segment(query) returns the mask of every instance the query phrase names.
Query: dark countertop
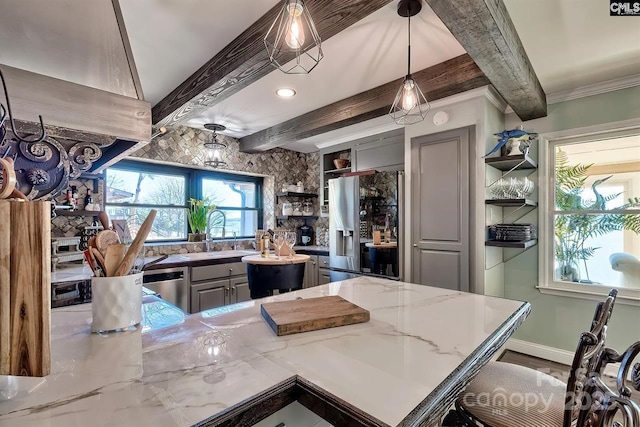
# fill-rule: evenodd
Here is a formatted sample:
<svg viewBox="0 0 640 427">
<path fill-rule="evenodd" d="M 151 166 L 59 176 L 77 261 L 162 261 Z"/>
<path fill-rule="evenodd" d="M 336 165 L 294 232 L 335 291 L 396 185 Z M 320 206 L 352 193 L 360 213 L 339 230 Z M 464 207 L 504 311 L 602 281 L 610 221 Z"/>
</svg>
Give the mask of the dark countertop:
<svg viewBox="0 0 640 427">
<path fill-rule="evenodd" d="M 299 254 L 314 255 L 329 256 L 329 248 L 321 246 L 304 246 L 298 245 L 294 247 L 295 252 Z"/>
<path fill-rule="evenodd" d="M 169 268 L 183 267 L 187 266 L 192 267 L 229 263 L 236 262 L 241 262 L 242 257 L 249 255 L 254 255 L 259 252 L 250 250 L 230 250 L 226 251 L 218 251 L 195 253 L 171 255 L 166 259 L 150 267 L 145 271 L 150 271 Z M 151 257 L 144 261 L 149 262 L 159 257 Z"/>
</svg>

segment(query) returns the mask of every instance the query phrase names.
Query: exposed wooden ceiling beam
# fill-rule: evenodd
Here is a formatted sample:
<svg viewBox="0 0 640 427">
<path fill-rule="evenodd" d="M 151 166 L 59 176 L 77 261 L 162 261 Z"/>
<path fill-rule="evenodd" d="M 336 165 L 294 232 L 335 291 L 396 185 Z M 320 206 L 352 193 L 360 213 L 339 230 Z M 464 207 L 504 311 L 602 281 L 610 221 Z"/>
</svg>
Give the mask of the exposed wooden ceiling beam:
<svg viewBox="0 0 640 427">
<path fill-rule="evenodd" d="M 172 126 L 194 117 L 203 111 L 225 99 L 274 70 L 268 59 L 263 40 L 267 32 L 282 6 L 281 1 L 192 75 L 156 105 L 152 109 L 153 124 L 160 126 Z M 307 0 L 306 4 L 312 16 L 321 39 L 326 40 L 389 3 L 393 0 Z"/>
<path fill-rule="evenodd" d="M 502 0 L 425 0 L 473 59 L 499 93 L 523 121 L 547 116 L 546 96 L 534 71 L 504 4 Z"/>
<path fill-rule="evenodd" d="M 244 152 L 256 152 L 263 151 L 292 142 L 382 116 L 388 113 L 403 79 L 401 78 L 310 112 L 240 139 L 240 150 Z M 465 54 L 412 74 L 429 102 L 489 84 L 487 79 L 471 58 Z"/>
</svg>

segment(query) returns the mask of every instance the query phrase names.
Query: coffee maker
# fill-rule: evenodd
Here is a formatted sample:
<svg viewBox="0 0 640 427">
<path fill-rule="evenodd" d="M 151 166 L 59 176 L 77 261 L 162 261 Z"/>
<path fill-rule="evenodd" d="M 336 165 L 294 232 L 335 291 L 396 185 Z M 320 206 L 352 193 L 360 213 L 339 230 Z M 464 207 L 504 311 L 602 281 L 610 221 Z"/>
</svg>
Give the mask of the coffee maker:
<svg viewBox="0 0 640 427">
<path fill-rule="evenodd" d="M 313 228 L 306 223 L 298 228 L 298 240 L 302 246 L 308 246 L 313 245 L 313 234 L 314 236 Z"/>
</svg>

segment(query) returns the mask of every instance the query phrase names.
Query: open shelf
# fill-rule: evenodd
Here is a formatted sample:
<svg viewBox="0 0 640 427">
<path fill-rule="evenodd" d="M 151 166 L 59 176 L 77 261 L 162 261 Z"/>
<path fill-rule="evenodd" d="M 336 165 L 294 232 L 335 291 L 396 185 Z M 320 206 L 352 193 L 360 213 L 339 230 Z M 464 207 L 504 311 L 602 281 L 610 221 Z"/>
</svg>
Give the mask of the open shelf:
<svg viewBox="0 0 640 427">
<path fill-rule="evenodd" d="M 514 207 L 529 206 L 534 207 L 538 205 L 536 201 L 529 199 L 488 199 L 484 202 L 488 205 L 492 205 L 504 207 Z"/>
<path fill-rule="evenodd" d="M 352 171 L 350 165 L 349 167 L 338 169 L 326 170 L 324 173 L 327 175 L 338 175 L 347 173 Z"/>
<path fill-rule="evenodd" d="M 101 212 L 97 211 L 77 210 L 60 210 L 56 208 L 56 215 L 59 216 L 97 216 Z"/>
<path fill-rule="evenodd" d="M 297 215 L 279 215 L 275 217 L 278 220 L 298 219 L 307 220 L 313 219 L 317 219 L 319 217 L 315 215 L 311 216 Z"/>
<path fill-rule="evenodd" d="M 537 239 L 531 239 L 533 240 L 519 241 L 505 241 L 491 240 L 485 241 L 485 246 L 498 247 L 507 248 L 526 249 L 536 245 L 537 243 Z"/>
<path fill-rule="evenodd" d="M 288 191 L 286 192 L 277 192 L 276 195 L 278 197 L 291 197 L 310 198 L 317 198 L 319 194 L 311 193 L 306 193 L 292 192 Z"/>
<path fill-rule="evenodd" d="M 496 168 L 503 171 L 508 171 L 515 168 L 516 170 L 533 169 L 537 168 L 537 163 L 526 154 L 520 154 L 522 155 L 505 156 L 489 158 L 485 158 L 485 164 Z"/>
</svg>

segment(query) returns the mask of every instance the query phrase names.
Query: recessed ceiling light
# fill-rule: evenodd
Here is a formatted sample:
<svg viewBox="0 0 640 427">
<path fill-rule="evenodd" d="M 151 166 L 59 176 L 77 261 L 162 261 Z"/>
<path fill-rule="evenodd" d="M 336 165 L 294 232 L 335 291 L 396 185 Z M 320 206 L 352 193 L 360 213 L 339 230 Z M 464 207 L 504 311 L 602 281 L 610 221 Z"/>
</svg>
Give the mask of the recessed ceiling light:
<svg viewBox="0 0 640 427">
<path fill-rule="evenodd" d="M 276 90 L 276 94 L 281 97 L 285 98 L 289 98 L 294 96 L 296 95 L 296 91 L 290 88 L 280 88 Z"/>
</svg>

